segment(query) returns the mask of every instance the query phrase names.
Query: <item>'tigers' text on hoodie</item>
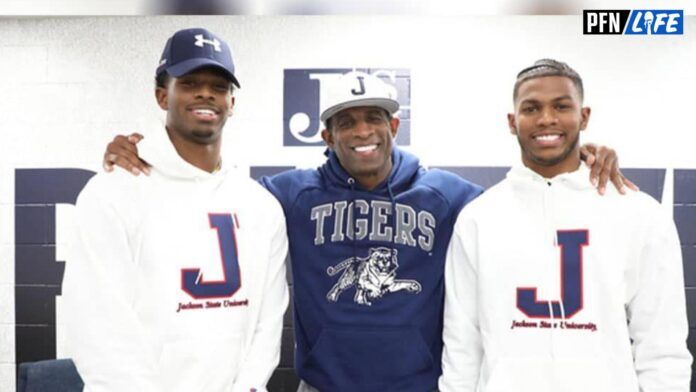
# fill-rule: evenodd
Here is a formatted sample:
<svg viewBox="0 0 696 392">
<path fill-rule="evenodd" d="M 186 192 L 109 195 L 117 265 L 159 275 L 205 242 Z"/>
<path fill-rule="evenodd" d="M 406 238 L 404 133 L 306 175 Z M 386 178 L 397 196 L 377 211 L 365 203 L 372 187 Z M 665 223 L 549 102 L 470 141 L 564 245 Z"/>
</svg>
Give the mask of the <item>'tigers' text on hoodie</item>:
<svg viewBox="0 0 696 392">
<path fill-rule="evenodd" d="M 311 208 L 310 219 L 316 222 L 314 245 L 323 245 L 328 238 L 333 243 L 337 242 L 369 239 L 371 241 L 391 242 L 412 247 L 418 247 L 425 252 L 429 252 L 433 249 L 436 226 L 436 219 L 432 213 L 424 209 L 416 211 L 413 207 L 399 203 L 394 203 L 394 209 L 391 202 L 386 201 L 358 199 L 354 201 L 344 200 L 318 205 Z M 395 222 L 390 226 L 389 221 Z"/>
</svg>

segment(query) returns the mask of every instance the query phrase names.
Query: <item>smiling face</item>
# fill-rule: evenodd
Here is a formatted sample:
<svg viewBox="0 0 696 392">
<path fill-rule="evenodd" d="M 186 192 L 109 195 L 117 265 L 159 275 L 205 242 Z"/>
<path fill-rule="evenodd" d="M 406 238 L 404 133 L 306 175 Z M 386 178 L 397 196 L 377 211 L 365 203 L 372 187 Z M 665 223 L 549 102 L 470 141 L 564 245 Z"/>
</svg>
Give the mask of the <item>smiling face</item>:
<svg viewBox="0 0 696 392">
<path fill-rule="evenodd" d="M 391 155 L 393 144 L 393 139 L 396 135 L 399 123 L 398 118 L 390 117 L 385 110 L 377 107 L 356 107 L 343 110 L 330 118 L 328 122 L 329 129 L 322 130 L 322 136 L 328 147 L 335 152 L 342 167 L 364 187 L 368 189 L 374 188 L 388 176 L 392 168 Z"/>
<path fill-rule="evenodd" d="M 234 102 L 231 90 L 232 82 L 220 71 L 214 68 L 205 68 L 190 73 L 178 78 L 172 78 L 165 87 L 157 87 L 156 92 L 157 101 L 161 108 L 167 111 L 166 125 L 169 132 L 174 134 L 175 138 L 198 144 L 205 145 L 219 143 L 222 129 L 231 112 Z"/>
<path fill-rule="evenodd" d="M 523 164 L 546 178 L 551 178 L 559 174 L 576 170 L 580 163 L 579 144 L 579 132 L 586 128 L 590 114 L 590 108 L 582 107 L 582 100 L 573 80 L 563 76 L 545 76 L 526 80 L 519 85 L 515 102 L 515 114 L 508 114 L 508 123 L 511 133 L 517 136 L 521 148 Z"/>
</svg>

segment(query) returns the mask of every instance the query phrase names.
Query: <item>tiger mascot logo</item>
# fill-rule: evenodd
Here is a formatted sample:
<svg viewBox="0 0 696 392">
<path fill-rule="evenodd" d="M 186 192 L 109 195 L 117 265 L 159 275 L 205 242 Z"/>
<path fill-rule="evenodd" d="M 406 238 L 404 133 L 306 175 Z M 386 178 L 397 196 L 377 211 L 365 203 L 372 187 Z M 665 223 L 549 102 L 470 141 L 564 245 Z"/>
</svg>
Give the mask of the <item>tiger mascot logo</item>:
<svg viewBox="0 0 696 392">
<path fill-rule="evenodd" d="M 397 250 L 384 247 L 369 248 L 369 255 L 365 257 L 352 257 L 344 260 L 334 266 L 328 267 L 326 271 L 329 276 L 334 276 L 343 270 L 343 272 L 338 281 L 327 294 L 326 298 L 332 302 L 336 302 L 342 292 L 351 287 L 356 286 L 354 300 L 357 304 L 372 306 L 371 300 L 380 298 L 385 294 L 405 290 L 411 293 L 419 293 L 422 288 L 420 283 L 414 280 L 406 280 L 396 279 L 396 271 L 398 267 Z"/>
</svg>

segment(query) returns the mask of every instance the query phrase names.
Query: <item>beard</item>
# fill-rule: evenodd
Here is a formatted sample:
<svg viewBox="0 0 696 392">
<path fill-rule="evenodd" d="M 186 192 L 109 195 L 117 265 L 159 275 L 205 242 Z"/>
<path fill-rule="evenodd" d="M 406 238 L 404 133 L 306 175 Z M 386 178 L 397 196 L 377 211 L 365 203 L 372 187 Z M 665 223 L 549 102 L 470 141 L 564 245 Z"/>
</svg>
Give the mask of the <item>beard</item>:
<svg viewBox="0 0 696 392">
<path fill-rule="evenodd" d="M 191 135 L 193 139 L 198 139 L 196 140 L 204 141 L 210 139 L 215 135 L 215 131 L 211 130 L 203 130 L 195 129 L 191 131 Z"/>
</svg>

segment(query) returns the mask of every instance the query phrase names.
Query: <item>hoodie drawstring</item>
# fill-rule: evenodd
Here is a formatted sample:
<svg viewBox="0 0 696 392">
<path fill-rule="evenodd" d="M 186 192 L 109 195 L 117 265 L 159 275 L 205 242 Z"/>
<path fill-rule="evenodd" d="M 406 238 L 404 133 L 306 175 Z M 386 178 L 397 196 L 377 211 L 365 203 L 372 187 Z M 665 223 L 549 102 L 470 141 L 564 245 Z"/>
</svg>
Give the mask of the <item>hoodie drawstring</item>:
<svg viewBox="0 0 696 392">
<path fill-rule="evenodd" d="M 358 260 L 357 259 L 357 231 L 356 216 L 355 209 L 356 211 L 355 198 L 355 180 L 351 177 L 347 178 L 347 182 L 350 186 L 350 213 L 352 220 L 350 224 L 352 228 L 352 248 L 353 252 L 352 256 L 354 261 Z"/>
<path fill-rule="evenodd" d="M 396 235 L 396 230 L 395 223 L 397 219 L 396 215 L 397 213 L 396 208 L 396 204 L 394 196 L 391 185 L 390 179 L 388 177 L 387 182 L 387 188 L 390 200 L 392 212 L 392 220 L 391 224 L 392 228 L 392 233 Z M 390 248 L 390 259 L 393 259 L 394 244 L 393 237 L 392 239 Z"/>
<path fill-rule="evenodd" d="M 558 260 L 557 253 L 557 234 L 552 223 L 552 213 L 551 209 L 553 184 L 550 180 L 544 178 L 543 203 L 543 233 L 546 243 L 548 234 L 551 238 L 552 251 L 550 253 L 551 257 L 550 259 L 551 265 L 557 265 Z M 555 359 L 556 355 L 555 339 L 556 331 L 551 327 L 550 334 L 551 359 Z M 557 316 L 554 312 L 552 301 L 550 300 L 547 302 L 550 316 L 550 322 L 553 324 L 557 322 Z M 552 287 L 554 281 L 549 274 L 545 274 L 547 287 Z M 559 301 L 561 309 L 563 300 L 561 297 Z"/>
</svg>

